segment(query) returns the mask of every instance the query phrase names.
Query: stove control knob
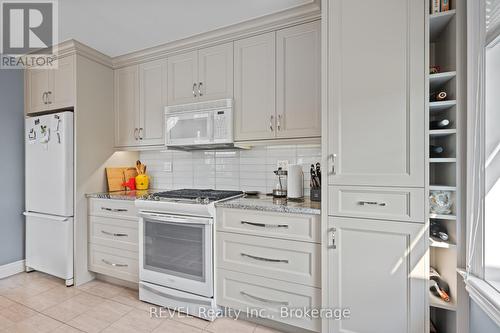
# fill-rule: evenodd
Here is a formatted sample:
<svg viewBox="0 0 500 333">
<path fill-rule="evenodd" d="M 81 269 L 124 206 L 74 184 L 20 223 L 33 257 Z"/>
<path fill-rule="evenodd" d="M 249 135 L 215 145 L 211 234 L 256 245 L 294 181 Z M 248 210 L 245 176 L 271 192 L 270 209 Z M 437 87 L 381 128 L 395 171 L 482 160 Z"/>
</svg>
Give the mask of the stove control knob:
<svg viewBox="0 0 500 333">
<path fill-rule="evenodd" d="M 198 204 L 202 203 L 202 201 L 201 197 L 197 197 L 195 200 L 197 204 L 198 202 Z"/>
<path fill-rule="evenodd" d="M 205 204 L 209 204 L 210 201 L 208 197 L 207 197 L 205 198 L 204 198 L 202 203 Z"/>
</svg>

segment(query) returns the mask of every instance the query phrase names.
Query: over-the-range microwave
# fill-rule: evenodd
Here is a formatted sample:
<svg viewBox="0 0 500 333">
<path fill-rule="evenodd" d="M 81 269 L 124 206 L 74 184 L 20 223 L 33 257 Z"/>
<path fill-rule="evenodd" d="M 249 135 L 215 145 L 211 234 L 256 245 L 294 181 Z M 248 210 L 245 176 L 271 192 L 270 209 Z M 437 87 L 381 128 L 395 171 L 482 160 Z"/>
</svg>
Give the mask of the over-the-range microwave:
<svg viewBox="0 0 500 333">
<path fill-rule="evenodd" d="M 165 126 L 166 146 L 172 148 L 187 150 L 206 149 L 229 148 L 234 147 L 233 132 L 233 104 L 232 99 L 217 100 L 171 106 L 165 107 Z"/>
</svg>

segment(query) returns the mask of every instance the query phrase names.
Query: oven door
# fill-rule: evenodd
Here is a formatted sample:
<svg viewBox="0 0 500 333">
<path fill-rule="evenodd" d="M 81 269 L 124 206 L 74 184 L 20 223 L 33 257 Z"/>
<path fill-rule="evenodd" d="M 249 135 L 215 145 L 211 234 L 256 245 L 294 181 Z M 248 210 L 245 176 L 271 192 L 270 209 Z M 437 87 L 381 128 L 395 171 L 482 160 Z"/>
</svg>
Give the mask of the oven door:
<svg viewBox="0 0 500 333">
<path fill-rule="evenodd" d="M 141 212 L 139 245 L 140 263 L 140 280 L 147 282 L 207 297 L 213 297 L 213 219 L 194 217 Z"/>
<path fill-rule="evenodd" d="M 213 142 L 213 112 L 207 111 L 209 112 L 192 112 L 168 114 L 166 116 L 166 142 L 167 146 L 177 146 L 199 144 L 209 144 Z"/>
</svg>

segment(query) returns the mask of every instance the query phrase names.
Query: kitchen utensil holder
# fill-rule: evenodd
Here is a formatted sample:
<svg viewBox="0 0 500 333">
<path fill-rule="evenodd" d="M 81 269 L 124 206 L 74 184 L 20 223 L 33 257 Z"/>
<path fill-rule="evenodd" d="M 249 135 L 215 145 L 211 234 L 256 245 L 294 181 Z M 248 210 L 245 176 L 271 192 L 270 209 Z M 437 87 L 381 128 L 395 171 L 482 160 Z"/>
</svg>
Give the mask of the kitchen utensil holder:
<svg viewBox="0 0 500 333">
<path fill-rule="evenodd" d="M 320 202 L 321 200 L 321 187 L 316 187 L 318 188 L 311 188 L 310 191 L 310 200 L 313 201 Z"/>
</svg>

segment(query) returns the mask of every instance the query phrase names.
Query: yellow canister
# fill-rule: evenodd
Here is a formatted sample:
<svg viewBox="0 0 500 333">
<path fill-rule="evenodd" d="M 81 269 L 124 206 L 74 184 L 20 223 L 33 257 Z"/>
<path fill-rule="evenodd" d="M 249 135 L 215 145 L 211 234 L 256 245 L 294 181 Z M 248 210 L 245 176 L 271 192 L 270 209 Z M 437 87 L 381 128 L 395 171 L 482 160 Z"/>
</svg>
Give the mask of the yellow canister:
<svg viewBox="0 0 500 333">
<path fill-rule="evenodd" d="M 136 185 L 136 189 L 139 190 L 147 190 L 149 186 L 149 177 L 145 174 L 138 174 L 135 179 Z"/>
</svg>

